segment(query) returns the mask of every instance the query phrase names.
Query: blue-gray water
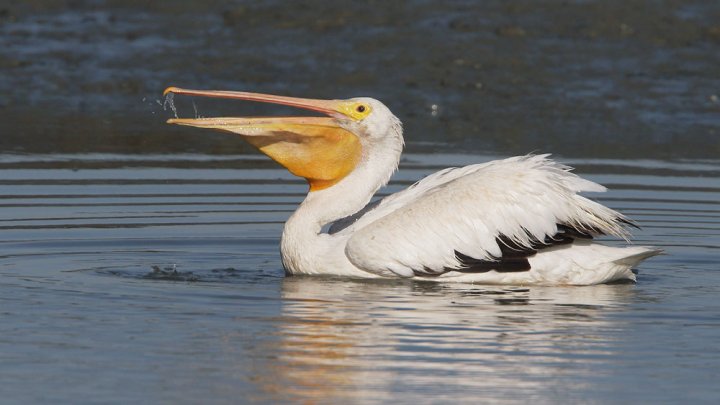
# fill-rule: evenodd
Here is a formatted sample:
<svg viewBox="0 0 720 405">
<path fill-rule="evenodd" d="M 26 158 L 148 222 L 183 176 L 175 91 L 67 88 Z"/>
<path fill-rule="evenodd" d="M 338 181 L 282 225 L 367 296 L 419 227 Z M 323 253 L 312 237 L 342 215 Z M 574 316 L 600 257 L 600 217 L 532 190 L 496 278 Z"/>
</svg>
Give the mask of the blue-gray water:
<svg viewBox="0 0 720 405">
<path fill-rule="evenodd" d="M 0 320 L 0 368 L 3 402 L 135 402 L 230 403 L 247 401 L 384 402 L 396 397 L 404 402 L 644 402 L 715 402 L 720 396 L 717 382 L 720 372 L 720 271 L 717 258 L 720 245 L 720 161 L 690 161 L 567 159 L 580 173 L 612 188 L 598 199 L 641 222 L 634 243 L 662 247 L 668 254 L 648 260 L 640 268 L 638 283 L 587 287 L 491 287 L 476 285 L 443 285 L 404 281 L 354 281 L 283 276 L 278 250 L 281 225 L 302 198 L 306 186 L 256 155 L 138 155 L 0 155 Z M 392 191 L 442 167 L 489 159 L 493 156 L 409 154 L 388 191 Z"/>
<path fill-rule="evenodd" d="M 720 77 L 720 2 L 697 0 L 527 0 L 362 2 L 346 0 L 270 1 L 0 0 L 0 403 L 237 403 L 241 402 L 402 403 L 686 403 L 720 403 Z M 162 109 L 161 90 L 168 86 L 241 90 L 320 98 L 378 97 L 404 121 L 408 152 L 386 194 L 441 168 L 532 152 L 553 154 L 580 174 L 609 186 L 611 191 L 594 197 L 640 222 L 634 243 L 658 246 L 668 253 L 641 264 L 637 283 L 578 288 L 500 287 L 283 277 L 278 249 L 282 224 L 303 197 L 306 187 L 235 137 L 164 124 L 171 113 Z M 247 103 L 176 97 L 181 116 L 290 114 L 291 110 Z"/>
</svg>

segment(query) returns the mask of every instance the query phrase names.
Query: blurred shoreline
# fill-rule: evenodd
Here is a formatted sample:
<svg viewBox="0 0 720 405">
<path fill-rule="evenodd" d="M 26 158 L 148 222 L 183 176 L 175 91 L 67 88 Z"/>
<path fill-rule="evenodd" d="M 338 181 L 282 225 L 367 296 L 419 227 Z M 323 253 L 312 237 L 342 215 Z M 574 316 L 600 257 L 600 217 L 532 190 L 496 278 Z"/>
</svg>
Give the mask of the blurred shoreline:
<svg viewBox="0 0 720 405">
<path fill-rule="evenodd" d="M 321 98 L 375 97 L 386 103 L 405 124 L 408 149 L 413 152 L 458 151 L 507 155 L 548 151 L 561 156 L 619 158 L 712 158 L 720 156 L 720 22 L 720 3 L 695 1 L 636 2 L 526 1 L 507 3 L 458 1 L 438 3 L 417 1 L 391 3 L 321 2 L 178 2 L 158 4 L 136 1 L 29 1 L 0 7 L 0 153 L 252 153 L 252 149 L 236 138 L 168 126 L 163 123 L 171 114 L 158 104 L 165 86 L 235 89 Z M 201 115 L 241 115 L 289 113 L 282 110 L 242 103 L 195 100 Z M 194 115 L 192 99 L 177 99 L 181 114 Z"/>
</svg>

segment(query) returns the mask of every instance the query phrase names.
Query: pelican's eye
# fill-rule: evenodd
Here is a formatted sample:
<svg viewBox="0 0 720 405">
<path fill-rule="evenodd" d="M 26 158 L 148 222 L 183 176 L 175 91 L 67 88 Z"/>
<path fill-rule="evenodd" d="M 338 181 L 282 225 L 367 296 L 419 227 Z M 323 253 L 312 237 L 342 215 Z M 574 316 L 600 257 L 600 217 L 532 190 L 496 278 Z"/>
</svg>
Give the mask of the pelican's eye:
<svg viewBox="0 0 720 405">
<path fill-rule="evenodd" d="M 364 119 L 371 113 L 372 109 L 370 105 L 360 101 L 356 101 L 350 100 L 340 104 L 338 111 L 350 118 L 356 121 L 359 121 Z"/>
<path fill-rule="evenodd" d="M 371 111 L 371 107 L 367 104 L 358 102 L 351 107 L 354 110 L 352 116 L 353 114 L 354 119 L 361 120 L 365 118 L 369 115 Z"/>
</svg>

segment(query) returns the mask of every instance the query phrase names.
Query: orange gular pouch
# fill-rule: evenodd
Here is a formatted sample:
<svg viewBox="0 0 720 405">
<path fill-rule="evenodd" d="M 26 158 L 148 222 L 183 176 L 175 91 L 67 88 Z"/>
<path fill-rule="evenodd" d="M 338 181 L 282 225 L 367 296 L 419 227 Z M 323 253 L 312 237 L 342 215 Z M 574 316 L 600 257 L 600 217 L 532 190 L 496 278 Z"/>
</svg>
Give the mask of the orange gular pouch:
<svg viewBox="0 0 720 405">
<path fill-rule="evenodd" d="M 310 191 L 317 191 L 333 186 L 354 170 L 361 157 L 361 145 L 359 139 L 352 133 L 338 126 L 309 123 L 275 123 L 257 124 L 240 132 L 240 128 L 226 129 L 239 134 L 248 142 L 286 168 L 294 175 L 305 178 L 309 183 Z"/>
</svg>

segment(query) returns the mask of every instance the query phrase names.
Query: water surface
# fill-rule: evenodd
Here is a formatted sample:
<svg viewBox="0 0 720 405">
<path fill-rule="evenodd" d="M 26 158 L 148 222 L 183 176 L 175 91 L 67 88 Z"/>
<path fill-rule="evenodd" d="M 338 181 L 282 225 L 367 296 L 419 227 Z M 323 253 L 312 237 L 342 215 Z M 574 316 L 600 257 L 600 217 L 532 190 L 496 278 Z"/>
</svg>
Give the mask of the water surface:
<svg viewBox="0 0 720 405">
<path fill-rule="evenodd" d="M 720 251 L 720 2 L 696 0 L 444 1 L 409 0 L 404 2 L 312 1 L 77 1 L 29 0 L 0 3 L 0 397 L 4 403 L 157 403 L 320 402 L 329 403 L 440 402 L 601 403 L 720 402 L 720 320 L 718 255 Z M 317 98 L 373 97 L 384 101 L 404 123 L 408 150 L 397 176 L 381 194 L 393 192 L 438 169 L 520 154 L 552 152 L 583 174 L 612 188 L 596 198 L 640 222 L 635 244 L 659 246 L 668 253 L 641 264 L 637 283 L 568 288 L 429 284 L 410 281 L 354 281 L 283 276 L 278 248 L 283 223 L 303 198 L 307 187 L 235 137 L 164 124 L 171 113 L 162 109 L 161 91 L 169 85 L 263 92 Z M 247 103 L 176 97 L 180 116 L 290 114 L 289 110 Z"/>
<path fill-rule="evenodd" d="M 197 154 L 136 156 L 91 154 L 87 155 L 0 155 L 0 295 L 2 302 L 0 342 L 5 401 L 101 402 L 162 401 L 232 403 L 242 398 L 263 401 L 382 402 L 401 397 L 403 401 L 570 402 L 715 402 L 720 396 L 716 382 L 720 365 L 720 321 L 718 252 L 720 243 L 720 161 L 690 161 L 567 159 L 584 176 L 612 187 L 598 199 L 642 223 L 634 243 L 661 247 L 668 253 L 641 264 L 638 283 L 577 287 L 546 287 L 451 285 L 405 281 L 352 281 L 328 278 L 284 277 L 277 248 L 283 223 L 303 197 L 306 186 L 257 155 L 214 156 Z M 489 156 L 407 154 L 394 181 L 382 193 L 392 192 L 439 168 L 493 158 Z"/>
</svg>

